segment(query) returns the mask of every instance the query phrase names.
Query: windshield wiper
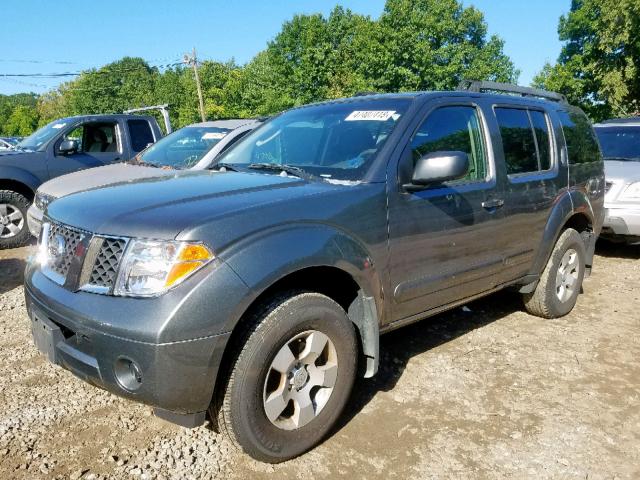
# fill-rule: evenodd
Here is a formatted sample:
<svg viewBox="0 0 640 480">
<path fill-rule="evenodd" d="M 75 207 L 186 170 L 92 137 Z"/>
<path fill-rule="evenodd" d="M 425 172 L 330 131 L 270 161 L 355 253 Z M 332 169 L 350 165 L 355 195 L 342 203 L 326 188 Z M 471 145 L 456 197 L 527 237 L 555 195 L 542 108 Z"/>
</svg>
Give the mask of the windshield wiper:
<svg viewBox="0 0 640 480">
<path fill-rule="evenodd" d="M 143 160 L 134 159 L 132 160 L 127 162 L 123 162 L 129 165 L 142 166 L 156 168 L 160 168 L 160 166 L 156 164 L 148 162 L 143 161 Z"/>
<path fill-rule="evenodd" d="M 299 167 L 294 166 L 285 164 L 263 163 L 253 163 L 248 166 L 249 169 L 262 170 L 266 170 L 284 172 L 291 175 L 299 177 L 299 178 L 308 180 L 316 177 L 312 174 Z"/>
<path fill-rule="evenodd" d="M 213 169 L 221 170 L 223 168 L 228 171 L 238 172 L 239 168 L 235 165 L 227 163 L 221 162 L 215 164 L 208 168 Z"/>
</svg>

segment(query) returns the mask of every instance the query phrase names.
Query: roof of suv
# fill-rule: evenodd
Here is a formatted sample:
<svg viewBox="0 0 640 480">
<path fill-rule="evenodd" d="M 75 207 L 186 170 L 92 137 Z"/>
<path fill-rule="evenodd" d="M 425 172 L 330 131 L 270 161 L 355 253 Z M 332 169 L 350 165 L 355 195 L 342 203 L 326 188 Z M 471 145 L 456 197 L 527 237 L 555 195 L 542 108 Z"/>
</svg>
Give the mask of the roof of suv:
<svg viewBox="0 0 640 480">
<path fill-rule="evenodd" d="M 111 120 L 124 119 L 135 118 L 148 120 L 153 118 L 152 116 L 144 115 L 130 114 L 118 113 L 113 114 L 92 114 L 80 115 L 65 117 L 55 121 L 72 121 L 89 119 L 104 120 Z"/>
<path fill-rule="evenodd" d="M 452 91 L 422 91 L 410 92 L 388 93 L 368 93 L 357 94 L 351 97 L 327 100 L 296 107 L 293 109 L 302 109 L 308 107 L 334 103 L 344 103 L 366 99 L 398 99 L 402 98 L 415 99 L 421 97 L 474 97 L 491 98 L 498 102 L 500 101 L 507 102 L 515 102 L 525 104 L 534 104 L 552 106 L 556 106 L 561 105 L 566 108 L 575 109 L 572 105 L 537 97 L 516 95 L 512 94 L 503 94 L 492 92 L 478 92 L 462 90 L 456 90 Z"/>
</svg>

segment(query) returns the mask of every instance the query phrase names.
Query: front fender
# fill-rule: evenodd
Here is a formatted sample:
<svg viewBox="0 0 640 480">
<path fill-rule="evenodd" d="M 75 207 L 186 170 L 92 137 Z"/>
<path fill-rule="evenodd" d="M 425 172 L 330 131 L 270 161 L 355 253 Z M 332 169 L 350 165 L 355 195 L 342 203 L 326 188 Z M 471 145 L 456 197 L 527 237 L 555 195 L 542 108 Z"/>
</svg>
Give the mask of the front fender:
<svg viewBox="0 0 640 480">
<path fill-rule="evenodd" d="M 243 313 L 259 295 L 276 282 L 288 275 L 306 268 L 325 266 L 338 268 L 351 275 L 366 296 L 375 299 L 377 311 L 381 311 L 382 286 L 372 258 L 364 245 L 343 231 L 328 225 L 318 224 L 299 224 L 279 227 L 248 237 L 220 254 L 225 263 L 231 267 L 246 284 L 250 290 L 248 298 L 239 308 Z M 232 330 L 234 325 L 229 324 L 227 330 Z M 228 320 L 234 323 L 236 319 Z"/>
<path fill-rule="evenodd" d="M 41 185 L 42 181 L 37 176 L 26 170 L 12 166 L 4 166 L 0 165 L 0 181 L 5 180 L 11 180 L 25 185 L 35 193 L 38 187 Z"/>
</svg>

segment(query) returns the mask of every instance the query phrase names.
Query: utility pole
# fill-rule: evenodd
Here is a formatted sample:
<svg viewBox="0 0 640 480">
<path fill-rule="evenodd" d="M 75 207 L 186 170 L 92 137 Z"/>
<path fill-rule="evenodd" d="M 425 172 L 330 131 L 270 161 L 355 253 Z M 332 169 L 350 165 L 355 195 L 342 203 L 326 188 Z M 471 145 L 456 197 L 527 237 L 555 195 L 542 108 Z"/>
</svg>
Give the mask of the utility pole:
<svg viewBox="0 0 640 480">
<path fill-rule="evenodd" d="M 201 85 L 198 72 L 198 65 L 195 47 L 194 47 L 191 55 L 187 54 L 184 55 L 184 63 L 193 67 L 194 71 L 194 75 L 196 84 L 199 103 L 199 109 L 202 121 L 206 121 L 205 113 L 204 108 L 204 104 Z"/>
</svg>

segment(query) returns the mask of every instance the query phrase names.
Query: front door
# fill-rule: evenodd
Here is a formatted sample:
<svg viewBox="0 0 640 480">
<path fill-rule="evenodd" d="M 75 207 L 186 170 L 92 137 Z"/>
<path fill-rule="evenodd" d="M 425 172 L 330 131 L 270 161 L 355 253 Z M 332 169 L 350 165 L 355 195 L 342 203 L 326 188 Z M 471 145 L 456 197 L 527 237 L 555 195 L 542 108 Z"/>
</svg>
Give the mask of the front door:
<svg viewBox="0 0 640 480">
<path fill-rule="evenodd" d="M 497 183 L 488 127 L 481 109 L 470 100 L 438 105 L 431 108 L 407 145 L 400 160 L 397 192 L 390 186 L 389 201 L 390 264 L 389 269 L 393 322 L 423 313 L 493 288 L 497 283 L 495 276 L 502 268 L 502 255 L 498 233 L 503 222 L 501 193 Z M 470 169 L 464 178 L 429 187 L 420 191 L 407 192 L 401 185 L 410 179 L 416 160 L 426 154 L 438 151 L 461 151 L 468 154 Z"/>
<path fill-rule="evenodd" d="M 102 166 L 119 161 L 122 157 L 122 147 L 118 133 L 118 124 L 114 122 L 88 122 L 72 127 L 54 143 L 53 158 L 50 157 L 48 164 L 50 178 L 52 178 L 76 171 L 94 167 Z M 75 140 L 79 146 L 76 152 L 64 154 L 59 151 L 59 147 L 63 140 Z"/>
</svg>

